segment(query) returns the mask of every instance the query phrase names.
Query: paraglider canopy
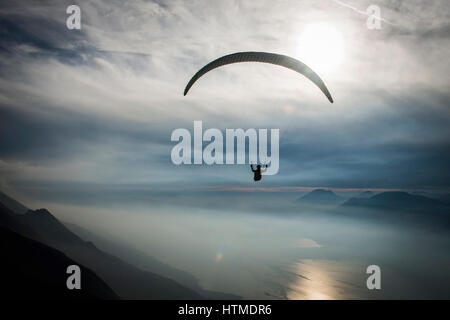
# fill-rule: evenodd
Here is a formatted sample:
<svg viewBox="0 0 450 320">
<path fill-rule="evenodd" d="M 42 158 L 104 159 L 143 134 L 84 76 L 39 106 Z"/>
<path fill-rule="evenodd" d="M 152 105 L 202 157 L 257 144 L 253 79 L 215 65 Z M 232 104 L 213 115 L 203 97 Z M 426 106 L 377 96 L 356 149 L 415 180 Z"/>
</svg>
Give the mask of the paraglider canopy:
<svg viewBox="0 0 450 320">
<path fill-rule="evenodd" d="M 333 103 L 333 99 L 327 87 L 320 77 L 310 68 L 305 64 L 298 60 L 288 56 L 279 54 L 264 52 L 239 52 L 221 57 L 209 63 L 199 70 L 189 81 L 184 91 L 184 95 L 186 95 L 195 82 L 206 73 L 216 68 L 230 64 L 244 62 L 258 62 L 267 63 L 284 67 L 300 73 L 313 82 L 325 95 L 331 103 Z"/>
</svg>

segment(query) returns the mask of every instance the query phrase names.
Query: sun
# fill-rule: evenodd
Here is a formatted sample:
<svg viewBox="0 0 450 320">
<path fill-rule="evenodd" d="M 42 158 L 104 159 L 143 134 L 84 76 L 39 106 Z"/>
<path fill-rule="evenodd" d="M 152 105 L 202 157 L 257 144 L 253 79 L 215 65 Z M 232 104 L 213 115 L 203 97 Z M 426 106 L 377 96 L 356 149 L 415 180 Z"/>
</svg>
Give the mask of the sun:
<svg viewBox="0 0 450 320">
<path fill-rule="evenodd" d="M 325 23 L 308 24 L 301 34 L 298 41 L 297 56 L 299 60 L 305 63 L 315 71 L 320 74 L 328 74 L 334 72 L 344 59 L 344 42 L 342 34 L 333 26 Z"/>
</svg>

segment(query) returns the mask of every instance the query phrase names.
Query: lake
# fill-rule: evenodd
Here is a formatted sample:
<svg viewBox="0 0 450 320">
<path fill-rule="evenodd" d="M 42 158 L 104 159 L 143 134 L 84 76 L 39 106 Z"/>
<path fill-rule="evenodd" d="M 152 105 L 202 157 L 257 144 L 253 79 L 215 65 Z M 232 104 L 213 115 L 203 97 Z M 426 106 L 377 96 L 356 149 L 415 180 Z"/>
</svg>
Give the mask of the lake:
<svg viewBox="0 0 450 320">
<path fill-rule="evenodd" d="M 170 265 L 194 275 L 204 289 L 234 294 L 249 299 L 407 299 L 450 298 L 450 236 L 445 232 L 433 232 L 405 226 L 383 224 L 322 214 L 296 215 L 281 215 L 277 213 L 256 213 L 171 206 L 166 206 L 151 210 L 139 209 L 134 210 L 110 209 L 92 215 L 90 208 L 76 208 L 78 215 L 84 221 L 74 221 L 91 229 L 95 227 L 98 232 L 148 254 Z M 378 265 L 381 269 L 381 290 L 369 290 L 366 286 L 366 268 L 370 265 Z"/>
</svg>

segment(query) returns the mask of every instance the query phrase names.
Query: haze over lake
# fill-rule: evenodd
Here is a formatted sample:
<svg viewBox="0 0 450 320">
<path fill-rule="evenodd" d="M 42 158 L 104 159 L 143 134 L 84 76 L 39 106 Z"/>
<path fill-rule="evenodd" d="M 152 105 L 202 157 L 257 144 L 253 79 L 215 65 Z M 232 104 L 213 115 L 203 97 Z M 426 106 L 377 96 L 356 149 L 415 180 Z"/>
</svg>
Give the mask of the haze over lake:
<svg viewBox="0 0 450 320">
<path fill-rule="evenodd" d="M 392 299 L 415 298 L 450 298 L 449 276 L 447 272 L 450 267 L 450 238 L 446 232 L 429 230 L 425 231 L 408 225 L 375 223 L 371 220 L 335 217 L 330 214 L 316 213 L 289 215 L 276 213 L 240 211 L 223 209 L 209 210 L 195 207 L 163 206 L 149 210 L 139 207 L 132 210 L 120 208 L 104 210 L 93 207 L 68 207 L 55 205 L 54 210 L 60 219 L 76 223 L 89 229 L 95 229 L 102 236 L 120 242 L 146 253 L 165 263 L 194 275 L 204 289 L 234 294 L 247 299 L 363 299 L 382 298 Z M 366 286 L 366 267 L 373 264 L 380 266 L 382 275 L 382 290 L 368 290 Z"/>
</svg>

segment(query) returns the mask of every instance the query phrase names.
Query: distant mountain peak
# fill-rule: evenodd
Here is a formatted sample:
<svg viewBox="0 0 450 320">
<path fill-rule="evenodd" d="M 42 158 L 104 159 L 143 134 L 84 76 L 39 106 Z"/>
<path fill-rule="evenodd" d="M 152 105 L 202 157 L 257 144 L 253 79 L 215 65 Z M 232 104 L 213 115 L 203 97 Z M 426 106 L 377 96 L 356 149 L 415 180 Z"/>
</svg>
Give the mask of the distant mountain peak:
<svg viewBox="0 0 450 320">
<path fill-rule="evenodd" d="M 43 208 L 35 210 L 29 210 L 28 209 L 27 214 L 36 215 L 47 216 L 54 217 L 47 209 Z"/>
<path fill-rule="evenodd" d="M 332 191 L 328 189 L 316 189 L 312 191 L 301 197 L 296 201 L 301 202 L 302 202 L 318 204 L 335 204 L 341 201 L 343 199 L 337 195 Z"/>
<path fill-rule="evenodd" d="M 424 196 L 411 194 L 404 191 L 387 191 L 378 194 L 372 197 L 372 199 L 376 200 L 391 201 L 425 201 L 436 202 L 438 201 Z"/>
<path fill-rule="evenodd" d="M 328 189 L 314 189 L 314 190 L 303 196 L 302 198 L 308 198 L 313 196 L 316 197 L 321 197 L 325 196 L 327 197 L 329 196 L 334 197 L 338 197 L 334 192 Z"/>
<path fill-rule="evenodd" d="M 43 214 L 47 214 L 51 215 L 51 214 L 48 210 L 44 208 L 41 208 L 34 211 L 37 213 Z"/>
<path fill-rule="evenodd" d="M 375 193 L 371 191 L 367 191 L 369 190 L 365 191 L 364 191 L 360 193 L 355 197 L 359 198 L 368 198 L 372 197 Z"/>
<path fill-rule="evenodd" d="M 397 196 L 417 196 L 408 193 L 404 191 L 386 191 L 379 194 L 377 195 L 380 196 L 384 196 L 388 195 Z"/>
<path fill-rule="evenodd" d="M 25 215 L 31 218 L 43 221 L 47 221 L 49 223 L 53 223 L 54 226 L 63 227 L 63 224 L 53 215 L 46 209 L 44 208 L 40 208 L 42 209 L 33 210 L 29 210 Z"/>
<path fill-rule="evenodd" d="M 373 196 L 369 198 L 352 198 L 344 203 L 343 206 L 348 206 L 388 208 L 398 210 L 408 210 L 412 211 L 421 210 L 435 210 L 446 204 L 438 200 L 419 195 L 410 194 L 403 191 L 386 191 Z"/>
</svg>

